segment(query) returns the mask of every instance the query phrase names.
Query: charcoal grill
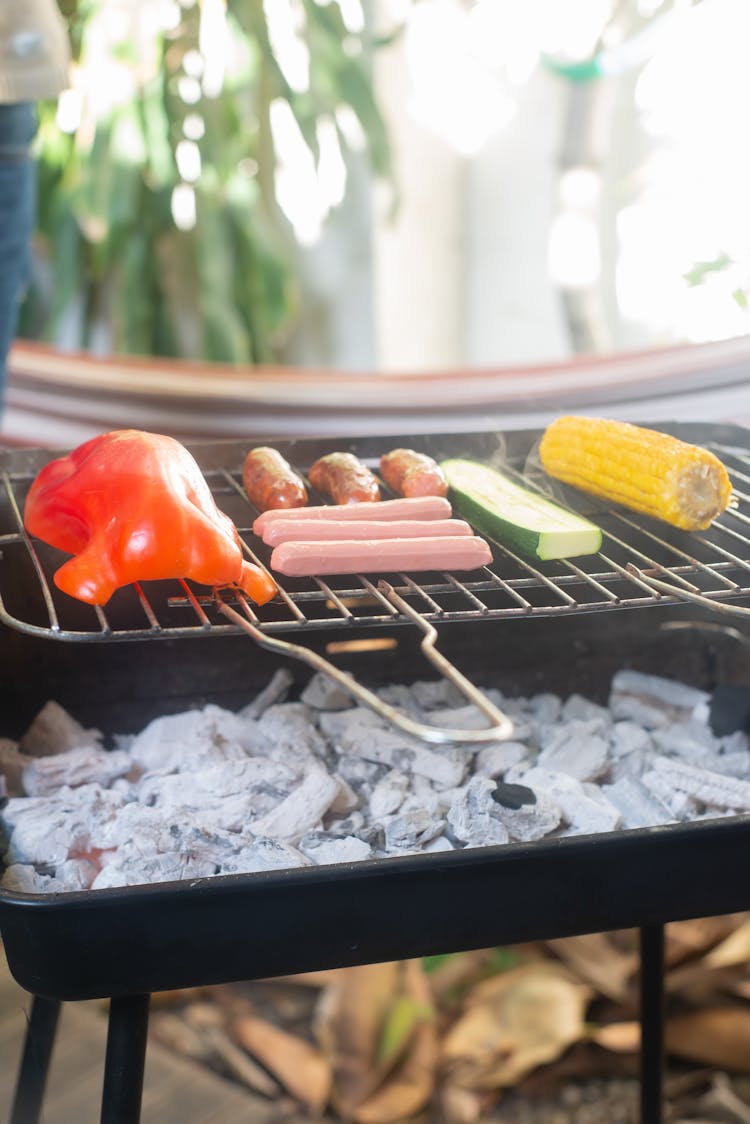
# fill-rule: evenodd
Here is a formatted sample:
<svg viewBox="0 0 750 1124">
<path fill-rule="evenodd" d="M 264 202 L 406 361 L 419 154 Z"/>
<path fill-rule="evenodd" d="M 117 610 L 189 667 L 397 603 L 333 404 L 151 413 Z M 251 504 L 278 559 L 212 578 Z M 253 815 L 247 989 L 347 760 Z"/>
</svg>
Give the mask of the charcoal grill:
<svg viewBox="0 0 750 1124">
<path fill-rule="evenodd" d="M 26 491 L 50 451 L 18 450 L 0 455 L 0 710 L 4 735 L 19 735 L 43 703 L 53 697 L 83 722 L 113 733 L 137 730 L 155 716 L 211 701 L 238 707 L 266 683 L 272 669 L 290 662 L 278 639 L 335 662 L 359 683 L 423 677 L 415 615 L 438 629 L 442 652 L 475 683 L 497 682 L 509 694 L 548 689 L 605 698 L 613 671 L 627 665 L 707 687 L 749 679 L 742 626 L 750 593 L 750 442 L 747 431 L 731 426 L 659 426 L 717 452 L 730 471 L 737 503 L 707 533 L 692 536 L 560 488 L 558 498 L 597 521 L 604 531 L 603 551 L 586 559 L 535 564 L 494 543 L 492 565 L 470 574 L 387 575 L 287 581 L 275 603 L 256 610 L 181 582 L 161 582 L 119 590 L 104 610 L 79 604 L 57 592 L 50 578 L 61 556 L 23 533 L 21 517 Z M 652 1124 L 660 1118 L 663 926 L 668 921 L 746 910 L 744 847 L 750 842 L 750 816 L 657 828 L 314 868 L 56 895 L 0 892 L 0 926 L 12 975 L 34 998 L 11 1124 L 37 1120 L 60 1001 L 108 997 L 112 999 L 101 1120 L 135 1122 L 139 1117 L 149 998 L 151 992 L 622 928 L 640 927 L 642 959 L 642 1119 Z M 467 434 L 274 441 L 300 470 L 331 449 L 347 448 L 374 466 L 383 450 L 406 444 L 435 456 L 464 455 L 503 461 L 519 474 L 533 469 L 537 432 Z M 248 557 L 264 565 L 269 555 L 250 530 L 255 514 L 240 485 L 246 443 L 230 441 L 191 446 L 221 507 L 238 525 Z M 299 684 L 309 675 L 296 660 L 290 665 Z M 258 644 L 244 635 L 248 620 Z"/>
</svg>

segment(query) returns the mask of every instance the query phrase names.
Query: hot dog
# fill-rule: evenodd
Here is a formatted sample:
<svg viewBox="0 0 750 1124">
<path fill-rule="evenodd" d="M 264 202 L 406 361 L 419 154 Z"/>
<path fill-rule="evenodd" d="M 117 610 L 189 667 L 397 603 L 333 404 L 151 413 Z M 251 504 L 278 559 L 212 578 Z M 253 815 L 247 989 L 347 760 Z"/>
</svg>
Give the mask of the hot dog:
<svg viewBox="0 0 750 1124">
<path fill-rule="evenodd" d="M 330 496 L 335 504 L 342 505 L 361 502 L 371 503 L 380 501 L 380 491 L 377 479 L 367 466 L 351 453 L 334 452 L 318 459 L 311 467 L 308 474 L 311 485 L 321 492 Z"/>
<path fill-rule="evenodd" d="M 445 519 L 450 517 L 452 512 L 451 505 L 446 499 L 439 497 L 421 497 L 391 500 L 386 500 L 376 504 L 351 504 L 340 506 L 311 506 L 296 510 L 269 510 L 254 520 L 253 530 L 256 535 L 264 536 L 268 524 L 289 519 L 322 521 L 359 520 L 398 520 L 407 519 L 424 520 Z"/>
<path fill-rule="evenodd" d="M 380 462 L 380 472 L 383 479 L 390 489 L 397 494 L 407 497 L 427 496 L 432 495 L 445 497 L 448 493 L 448 483 L 439 465 L 428 455 L 406 448 L 399 448 L 381 456 Z"/>
<path fill-rule="evenodd" d="M 471 535 L 451 537 L 373 540 L 357 541 L 345 540 L 322 542 L 300 541 L 283 543 L 272 551 L 271 568 L 289 577 L 321 576 L 331 574 L 351 574 L 373 572 L 472 570 L 491 562 L 491 551 L 487 543 L 479 537 Z"/>
<path fill-rule="evenodd" d="M 262 537 L 266 545 L 275 546 L 292 541 L 322 541 L 343 540 L 356 541 L 380 539 L 453 537 L 473 534 L 471 526 L 466 521 L 451 519 L 423 520 L 359 520 L 287 519 L 271 521 L 267 524 Z"/>
</svg>

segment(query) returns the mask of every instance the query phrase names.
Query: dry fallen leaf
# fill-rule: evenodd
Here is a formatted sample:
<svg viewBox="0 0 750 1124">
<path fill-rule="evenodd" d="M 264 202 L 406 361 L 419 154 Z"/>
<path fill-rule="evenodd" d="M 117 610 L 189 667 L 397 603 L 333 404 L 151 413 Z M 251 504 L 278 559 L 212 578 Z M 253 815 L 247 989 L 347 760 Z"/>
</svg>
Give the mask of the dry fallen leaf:
<svg viewBox="0 0 750 1124">
<path fill-rule="evenodd" d="M 591 1041 L 606 1049 L 616 1053 L 634 1053 L 640 1049 L 641 1033 L 639 1021 L 626 1021 L 605 1025 L 597 1028 L 590 1034 Z"/>
<path fill-rule="evenodd" d="M 348 968 L 332 986 L 323 992 L 316 1020 L 316 1036 L 330 1064 L 333 1076 L 333 1103 L 339 1113 L 346 1118 L 351 1118 L 355 1109 L 373 1093 L 379 1082 L 378 1055 L 384 1023 L 397 993 L 402 970 L 398 962 Z"/>
<path fill-rule="evenodd" d="M 705 956 L 704 961 L 707 967 L 714 969 L 737 966 L 750 960 L 750 920 L 746 920 L 743 924 L 717 945 Z"/>
<path fill-rule="evenodd" d="M 540 961 L 527 964 L 486 981 L 474 988 L 467 998 L 464 1012 L 444 1038 L 442 1055 L 443 1065 L 451 1083 L 477 1089 L 501 1088 L 514 1083 L 537 1066 L 554 1060 L 574 1042 L 585 1036 L 584 1014 L 591 992 L 558 963 Z"/>
<path fill-rule="evenodd" d="M 623 952 L 616 948 L 606 934 L 589 934 L 554 940 L 547 942 L 548 946 L 571 970 L 582 981 L 591 984 L 595 991 L 617 1002 L 624 1000 L 628 992 L 628 983 L 638 966 L 639 958 L 635 952 Z"/>
<path fill-rule="evenodd" d="M 249 1015 L 236 1020 L 231 1027 L 233 1036 L 245 1049 L 268 1069 L 291 1094 L 315 1112 L 321 1112 L 329 1099 L 331 1087 L 331 1071 L 328 1061 L 314 1046 L 262 1019 Z"/>
<path fill-rule="evenodd" d="M 439 1049 L 429 986 L 419 961 L 413 960 L 403 964 L 403 998 L 409 1001 L 411 1022 L 400 1027 L 400 1041 L 392 1040 L 393 1055 L 381 1045 L 381 1058 L 384 1065 L 400 1054 L 401 1060 L 371 1097 L 357 1108 L 353 1118 L 360 1124 L 389 1124 L 409 1118 L 425 1106 L 432 1096 L 435 1087 Z"/>
<path fill-rule="evenodd" d="M 670 1019 L 666 1028 L 666 1045 L 669 1052 L 693 1061 L 735 1071 L 750 1072 L 750 1010 L 744 1007 L 730 1006 L 703 1009 Z"/>
</svg>

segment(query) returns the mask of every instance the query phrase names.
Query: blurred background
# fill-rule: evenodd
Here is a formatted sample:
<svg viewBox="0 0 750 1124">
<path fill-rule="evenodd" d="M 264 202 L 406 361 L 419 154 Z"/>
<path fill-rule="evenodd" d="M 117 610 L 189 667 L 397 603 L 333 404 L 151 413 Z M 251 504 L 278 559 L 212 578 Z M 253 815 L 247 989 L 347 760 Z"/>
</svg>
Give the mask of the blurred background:
<svg viewBox="0 0 750 1124">
<path fill-rule="evenodd" d="M 571 372 L 589 371 L 596 385 L 637 378 L 672 379 L 661 414 L 679 412 L 673 396 L 695 390 L 698 376 L 717 393 L 715 416 L 742 416 L 748 333 L 750 150 L 744 142 L 750 7 L 737 0 L 64 0 L 75 56 L 71 89 L 43 109 L 38 144 L 40 187 L 35 280 L 23 311 L 21 335 L 54 348 L 53 356 L 32 348 L 15 355 L 6 430 L 22 432 L 57 389 L 116 395 L 144 377 L 138 364 L 74 369 L 59 358 L 72 353 L 230 364 L 233 402 L 275 398 L 272 389 L 253 395 L 254 373 L 270 364 L 311 373 L 321 387 L 334 371 L 331 398 L 357 412 L 370 375 L 552 370 L 557 380 L 542 387 L 550 402 L 566 406 Z M 489 401 L 517 413 L 518 383 L 478 389 L 466 379 L 461 398 L 484 416 Z M 278 370 L 272 429 L 295 428 L 294 412 L 310 403 Z M 423 382 L 406 379 L 392 408 L 416 410 L 435 397 Z M 149 399 L 157 421 L 157 394 L 180 395 L 179 373 L 167 362 L 162 388 Z M 621 390 L 613 407 L 632 415 L 634 394 Z M 535 406 L 540 390 L 527 381 L 520 392 Z M 97 420 L 121 421 L 112 400 Z M 372 385 L 371 410 L 390 393 Z M 693 373 L 689 388 L 678 380 L 685 364 Z M 631 355 L 628 372 L 608 361 Z M 694 399 L 682 400 L 682 412 L 695 415 Z M 448 410 L 458 402 L 442 387 Z"/>
</svg>

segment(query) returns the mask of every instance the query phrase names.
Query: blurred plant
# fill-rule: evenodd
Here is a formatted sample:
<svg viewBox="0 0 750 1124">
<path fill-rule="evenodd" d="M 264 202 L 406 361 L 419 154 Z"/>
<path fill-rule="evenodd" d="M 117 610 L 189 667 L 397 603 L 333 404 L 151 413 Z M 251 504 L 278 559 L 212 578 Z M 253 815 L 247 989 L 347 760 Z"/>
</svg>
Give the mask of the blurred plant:
<svg viewBox="0 0 750 1124">
<path fill-rule="evenodd" d="M 283 190 L 312 205 L 318 224 L 343 195 L 348 154 L 365 147 L 375 175 L 390 177 L 388 141 L 369 78 L 368 59 L 380 43 L 368 35 L 358 0 L 80 0 L 64 0 L 75 58 L 72 90 L 40 110 L 38 227 L 41 258 L 47 262 L 28 298 L 22 328 L 25 334 L 58 338 L 64 323 L 66 340 L 84 348 L 240 362 L 273 362 L 293 320 L 297 298 L 293 261 L 297 229 L 288 218 L 294 199 L 283 197 Z M 335 189 L 317 191 L 326 165 L 335 170 Z"/>
</svg>

